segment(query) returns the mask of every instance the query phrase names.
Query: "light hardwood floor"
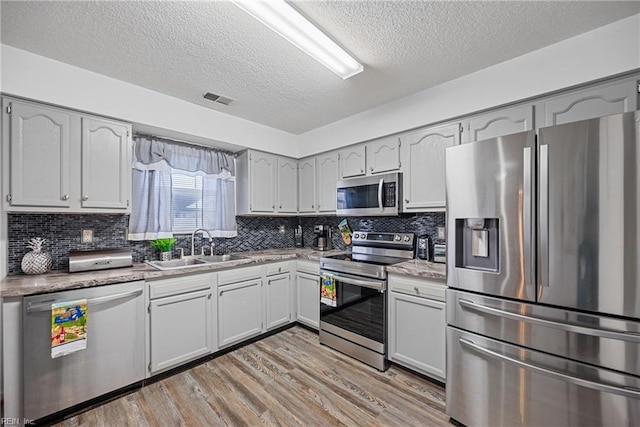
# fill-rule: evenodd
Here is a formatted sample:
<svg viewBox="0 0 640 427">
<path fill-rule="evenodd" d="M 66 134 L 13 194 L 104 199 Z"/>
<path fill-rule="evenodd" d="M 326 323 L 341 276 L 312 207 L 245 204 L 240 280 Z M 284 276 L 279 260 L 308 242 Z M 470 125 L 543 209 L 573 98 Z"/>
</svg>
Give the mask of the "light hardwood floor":
<svg viewBox="0 0 640 427">
<path fill-rule="evenodd" d="M 319 344 L 317 335 L 303 328 L 294 327 L 216 358 L 196 367 L 145 387 L 128 395 L 66 420 L 56 426 L 252 426 L 259 424 L 289 426 L 431 426 L 451 425 L 444 411 L 444 389 L 422 378 L 395 366 L 383 373 Z"/>
</svg>

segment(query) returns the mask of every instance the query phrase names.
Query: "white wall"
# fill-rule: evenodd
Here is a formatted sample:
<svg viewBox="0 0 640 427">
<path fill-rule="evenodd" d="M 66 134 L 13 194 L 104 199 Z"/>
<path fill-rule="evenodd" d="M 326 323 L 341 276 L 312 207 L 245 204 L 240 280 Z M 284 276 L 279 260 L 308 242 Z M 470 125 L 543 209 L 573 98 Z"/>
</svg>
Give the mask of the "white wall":
<svg viewBox="0 0 640 427">
<path fill-rule="evenodd" d="M 144 125 L 145 129 L 162 128 L 189 135 L 210 140 L 287 155 L 296 155 L 298 136 L 200 106 L 163 94 L 41 56 L 5 45 L 0 45 L 1 69 L 0 90 L 5 93 L 116 118 Z"/>
<path fill-rule="evenodd" d="M 347 145 L 445 120 L 503 104 L 512 102 L 639 68 L 640 64 L 640 14 L 611 24 L 440 85 L 333 123 L 300 135 L 299 158 Z"/>
</svg>

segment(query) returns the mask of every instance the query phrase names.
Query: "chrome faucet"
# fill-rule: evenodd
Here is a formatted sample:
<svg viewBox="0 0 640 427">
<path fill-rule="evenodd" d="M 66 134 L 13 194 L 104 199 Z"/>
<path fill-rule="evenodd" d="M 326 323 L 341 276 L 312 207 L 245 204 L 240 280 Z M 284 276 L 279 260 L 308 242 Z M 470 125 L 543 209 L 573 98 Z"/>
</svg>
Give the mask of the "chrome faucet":
<svg viewBox="0 0 640 427">
<path fill-rule="evenodd" d="M 191 256 L 195 256 L 195 234 L 200 231 L 204 232 L 208 235 L 210 243 L 212 241 L 212 237 L 209 231 L 204 229 L 197 229 L 192 233 L 191 252 Z"/>
</svg>

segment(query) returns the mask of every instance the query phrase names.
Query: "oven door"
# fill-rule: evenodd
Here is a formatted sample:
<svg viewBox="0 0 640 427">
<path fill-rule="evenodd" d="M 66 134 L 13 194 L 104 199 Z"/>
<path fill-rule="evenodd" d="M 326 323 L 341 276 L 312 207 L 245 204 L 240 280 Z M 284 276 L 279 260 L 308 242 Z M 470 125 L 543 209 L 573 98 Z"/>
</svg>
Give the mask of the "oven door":
<svg viewBox="0 0 640 427">
<path fill-rule="evenodd" d="M 386 286 L 386 281 L 373 279 L 325 270 L 321 270 L 322 279 L 330 276 L 335 282 L 336 299 L 332 304 L 320 303 L 320 329 L 382 354 L 386 353 L 386 298 L 385 294 Z"/>
</svg>

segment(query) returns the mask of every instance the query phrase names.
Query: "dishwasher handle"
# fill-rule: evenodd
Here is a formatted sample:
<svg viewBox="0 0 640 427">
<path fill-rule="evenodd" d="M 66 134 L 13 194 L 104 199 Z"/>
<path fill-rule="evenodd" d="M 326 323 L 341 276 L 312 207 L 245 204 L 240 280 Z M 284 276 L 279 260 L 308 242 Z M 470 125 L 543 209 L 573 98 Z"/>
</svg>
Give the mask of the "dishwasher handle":
<svg viewBox="0 0 640 427">
<path fill-rule="evenodd" d="M 126 292 L 116 294 L 93 298 L 87 300 L 87 305 L 97 305 L 121 299 L 132 297 L 136 297 L 142 294 L 143 290 L 138 288 L 137 290 Z M 50 311 L 53 303 L 57 302 L 57 300 L 47 300 L 46 302 L 38 303 L 30 305 L 26 309 L 27 313 Z"/>
</svg>

